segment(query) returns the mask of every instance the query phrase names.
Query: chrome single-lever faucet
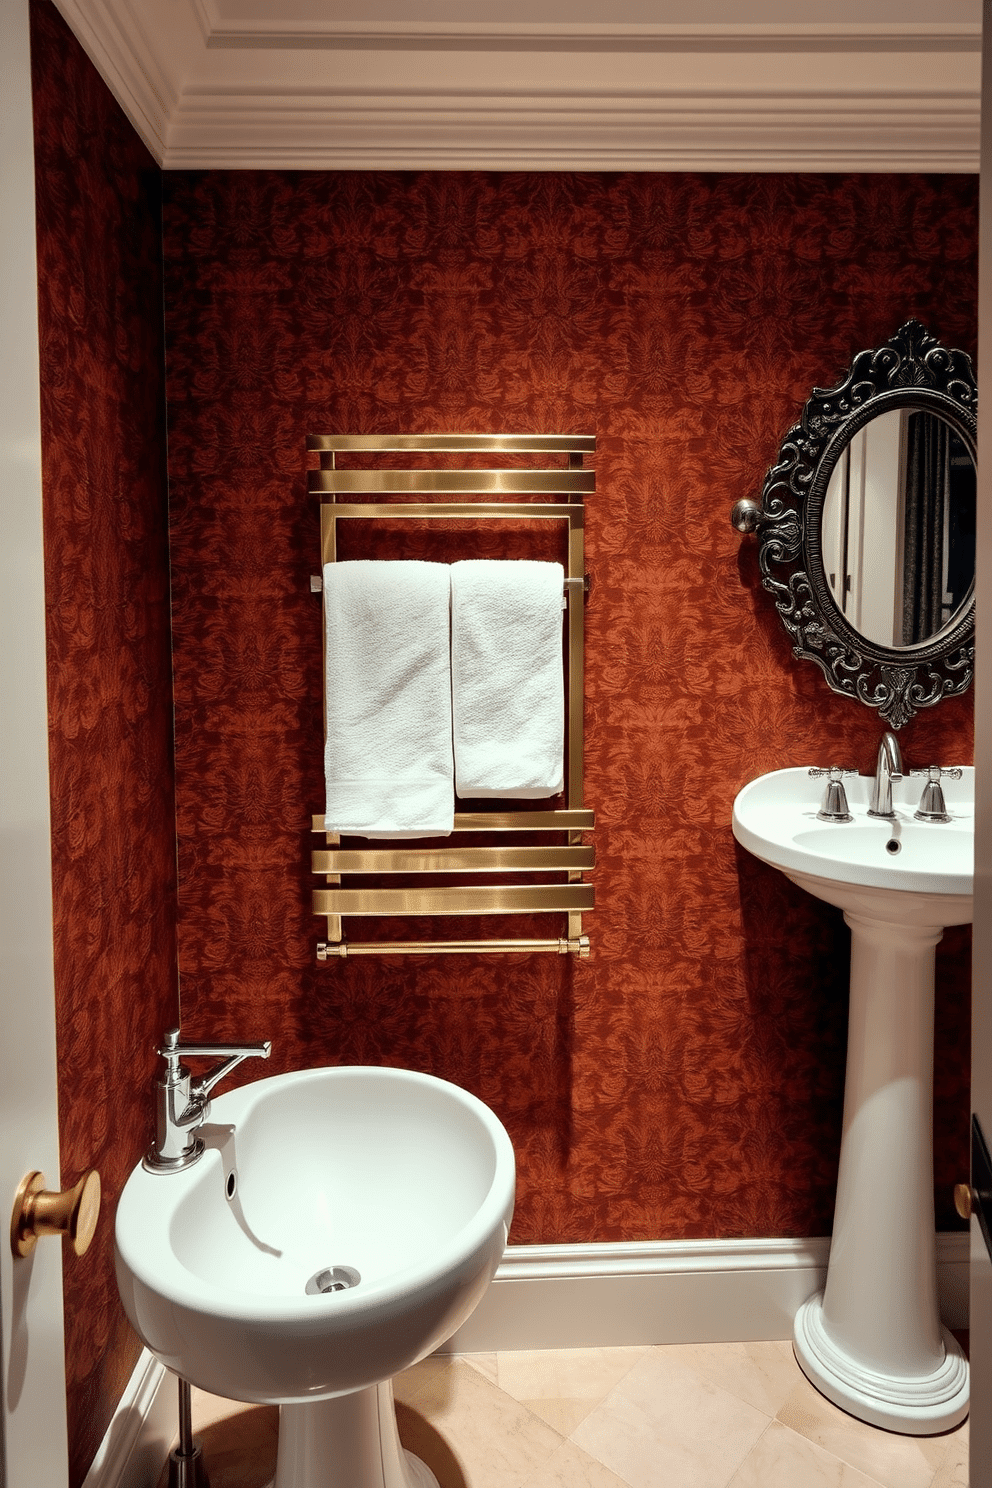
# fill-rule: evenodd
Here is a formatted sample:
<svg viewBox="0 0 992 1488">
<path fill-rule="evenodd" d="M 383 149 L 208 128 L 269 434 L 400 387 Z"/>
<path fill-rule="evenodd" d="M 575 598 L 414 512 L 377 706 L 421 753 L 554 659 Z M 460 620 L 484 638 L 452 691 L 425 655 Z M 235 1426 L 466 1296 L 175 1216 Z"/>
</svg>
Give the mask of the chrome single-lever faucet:
<svg viewBox="0 0 992 1488">
<path fill-rule="evenodd" d="M 143 1160 L 143 1167 L 150 1172 L 176 1172 L 187 1168 L 197 1161 L 204 1151 L 204 1141 L 196 1134 L 211 1110 L 209 1096 L 217 1084 L 244 1059 L 255 1057 L 268 1059 L 271 1049 L 270 1041 L 248 1045 L 180 1044 L 180 1030 L 172 1029 L 166 1033 L 158 1054 L 167 1061 L 163 1077 L 156 1084 L 156 1128 L 155 1141 Z M 185 1057 L 221 1058 L 221 1063 L 205 1076 L 194 1079 L 180 1060 Z"/>
<path fill-rule="evenodd" d="M 892 781 L 903 779 L 903 764 L 899 744 L 892 732 L 886 731 L 883 735 L 879 748 L 874 779 L 871 790 L 868 811 L 869 816 L 891 819 L 895 817 L 892 801 Z"/>
</svg>

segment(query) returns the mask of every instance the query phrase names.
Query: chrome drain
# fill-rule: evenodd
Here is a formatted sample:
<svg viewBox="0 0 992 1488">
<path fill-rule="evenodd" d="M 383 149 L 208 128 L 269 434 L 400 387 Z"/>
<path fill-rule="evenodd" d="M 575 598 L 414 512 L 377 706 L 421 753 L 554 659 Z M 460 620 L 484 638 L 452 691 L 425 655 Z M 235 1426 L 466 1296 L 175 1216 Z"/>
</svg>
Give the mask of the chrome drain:
<svg viewBox="0 0 992 1488">
<path fill-rule="evenodd" d="M 334 1266 L 318 1270 L 307 1283 L 305 1290 L 307 1294 L 316 1295 L 332 1293 L 352 1288 L 361 1281 L 360 1273 L 354 1268 L 346 1266 Z"/>
</svg>

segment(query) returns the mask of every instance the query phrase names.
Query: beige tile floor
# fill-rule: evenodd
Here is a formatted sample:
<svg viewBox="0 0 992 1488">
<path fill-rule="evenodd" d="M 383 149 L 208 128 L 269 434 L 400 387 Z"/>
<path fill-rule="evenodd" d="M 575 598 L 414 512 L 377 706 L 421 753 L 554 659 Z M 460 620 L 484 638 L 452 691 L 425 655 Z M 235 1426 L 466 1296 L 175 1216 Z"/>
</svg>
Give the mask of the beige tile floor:
<svg viewBox="0 0 992 1488">
<path fill-rule="evenodd" d="M 897 1435 L 865 1426 L 827 1402 L 807 1382 L 795 1362 L 789 1342 L 588 1349 L 432 1357 L 397 1378 L 395 1391 L 401 1439 L 433 1469 L 442 1488 L 968 1488 L 968 1423 L 943 1436 L 923 1438 Z M 249 1407 L 193 1391 L 194 1429 L 202 1444 L 212 1488 L 264 1488 L 274 1472 L 277 1414 L 275 1407 Z"/>
</svg>

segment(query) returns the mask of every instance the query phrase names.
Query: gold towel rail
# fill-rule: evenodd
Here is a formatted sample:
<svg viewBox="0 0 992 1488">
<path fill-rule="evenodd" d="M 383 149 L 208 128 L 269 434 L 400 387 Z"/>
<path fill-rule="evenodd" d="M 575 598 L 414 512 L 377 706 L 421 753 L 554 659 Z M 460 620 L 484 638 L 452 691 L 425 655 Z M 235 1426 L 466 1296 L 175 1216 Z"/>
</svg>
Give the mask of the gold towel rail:
<svg viewBox="0 0 992 1488">
<path fill-rule="evenodd" d="M 354 956 L 402 954 L 515 953 L 553 952 L 561 955 L 574 954 L 584 959 L 589 956 L 589 939 L 585 934 L 573 939 L 564 938 L 543 940 L 539 939 L 427 942 L 375 942 L 371 943 L 339 942 L 318 942 L 316 959 L 323 961 L 337 957 L 343 959 Z"/>
<path fill-rule="evenodd" d="M 332 887 L 313 890 L 313 913 L 327 917 L 327 941 L 318 943 L 318 960 L 360 955 L 543 952 L 588 956 L 590 942 L 581 927 L 581 914 L 594 906 L 594 888 L 582 880 L 583 871 L 594 866 L 594 850 L 581 842 L 581 834 L 594 826 L 594 812 L 583 808 L 583 666 L 584 604 L 588 581 L 584 567 L 584 497 L 595 490 L 595 473 L 582 468 L 583 454 L 595 451 L 595 436 L 438 434 L 430 435 L 308 435 L 307 449 L 320 456 L 320 468 L 308 472 L 308 490 L 321 497 L 321 565 L 337 561 L 337 521 L 390 519 L 555 520 L 567 523 L 565 593 L 568 597 L 566 631 L 568 692 L 566 805 L 563 809 L 456 812 L 454 834 L 562 833 L 566 841 L 545 846 L 508 843 L 460 846 L 456 843 L 342 846 L 336 833 L 326 832 L 323 815 L 312 816 L 312 831 L 325 834 L 325 848 L 312 852 L 312 869 Z M 568 934 L 557 938 L 352 943 L 343 939 L 342 917 L 564 913 Z M 337 468 L 338 453 L 565 455 L 567 469 Z M 445 884 L 415 887 L 341 886 L 341 875 L 561 875 L 559 882 Z"/>
<path fill-rule="evenodd" d="M 446 916 L 564 912 L 579 912 L 593 909 L 594 891 L 590 883 L 567 884 L 487 885 L 452 885 L 439 888 L 369 889 L 318 889 L 313 892 L 314 913 L 321 915 L 393 916 Z"/>
<path fill-rule="evenodd" d="M 596 489 L 594 472 L 581 470 L 469 470 L 465 471 L 377 470 L 318 470 L 309 472 L 309 489 L 314 494 L 408 494 L 419 493 L 462 494 L 505 493 L 509 494 L 588 493 Z"/>
<path fill-rule="evenodd" d="M 321 454 L 341 452 L 494 453 L 510 454 L 531 453 L 561 453 L 574 456 L 595 452 L 596 435 L 563 435 L 442 433 L 438 434 L 312 435 L 307 437 L 307 450 Z"/>
<path fill-rule="evenodd" d="M 594 811 L 585 809 L 572 810 L 542 811 L 455 813 L 453 832 L 556 831 L 582 832 L 592 830 L 595 824 Z M 325 819 L 323 814 L 313 814 L 312 819 L 312 832 L 325 833 Z"/>
<path fill-rule="evenodd" d="M 539 872 L 592 869 L 595 865 L 594 847 L 588 846 L 525 847 L 509 846 L 491 846 L 464 848 L 453 846 L 429 851 L 382 849 L 313 851 L 312 866 L 314 874 L 358 873 L 363 874 L 415 874 Z"/>
</svg>

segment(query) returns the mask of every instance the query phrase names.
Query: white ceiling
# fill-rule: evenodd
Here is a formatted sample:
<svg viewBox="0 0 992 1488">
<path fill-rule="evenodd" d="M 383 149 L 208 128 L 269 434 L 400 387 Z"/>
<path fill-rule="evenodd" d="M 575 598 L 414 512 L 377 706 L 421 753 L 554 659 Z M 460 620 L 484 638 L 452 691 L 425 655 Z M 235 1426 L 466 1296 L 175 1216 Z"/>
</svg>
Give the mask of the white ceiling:
<svg viewBox="0 0 992 1488">
<path fill-rule="evenodd" d="M 863 170 L 978 171 L 981 0 L 749 0 L 624 0 L 55 0 L 159 164 L 168 168 Z"/>
</svg>

